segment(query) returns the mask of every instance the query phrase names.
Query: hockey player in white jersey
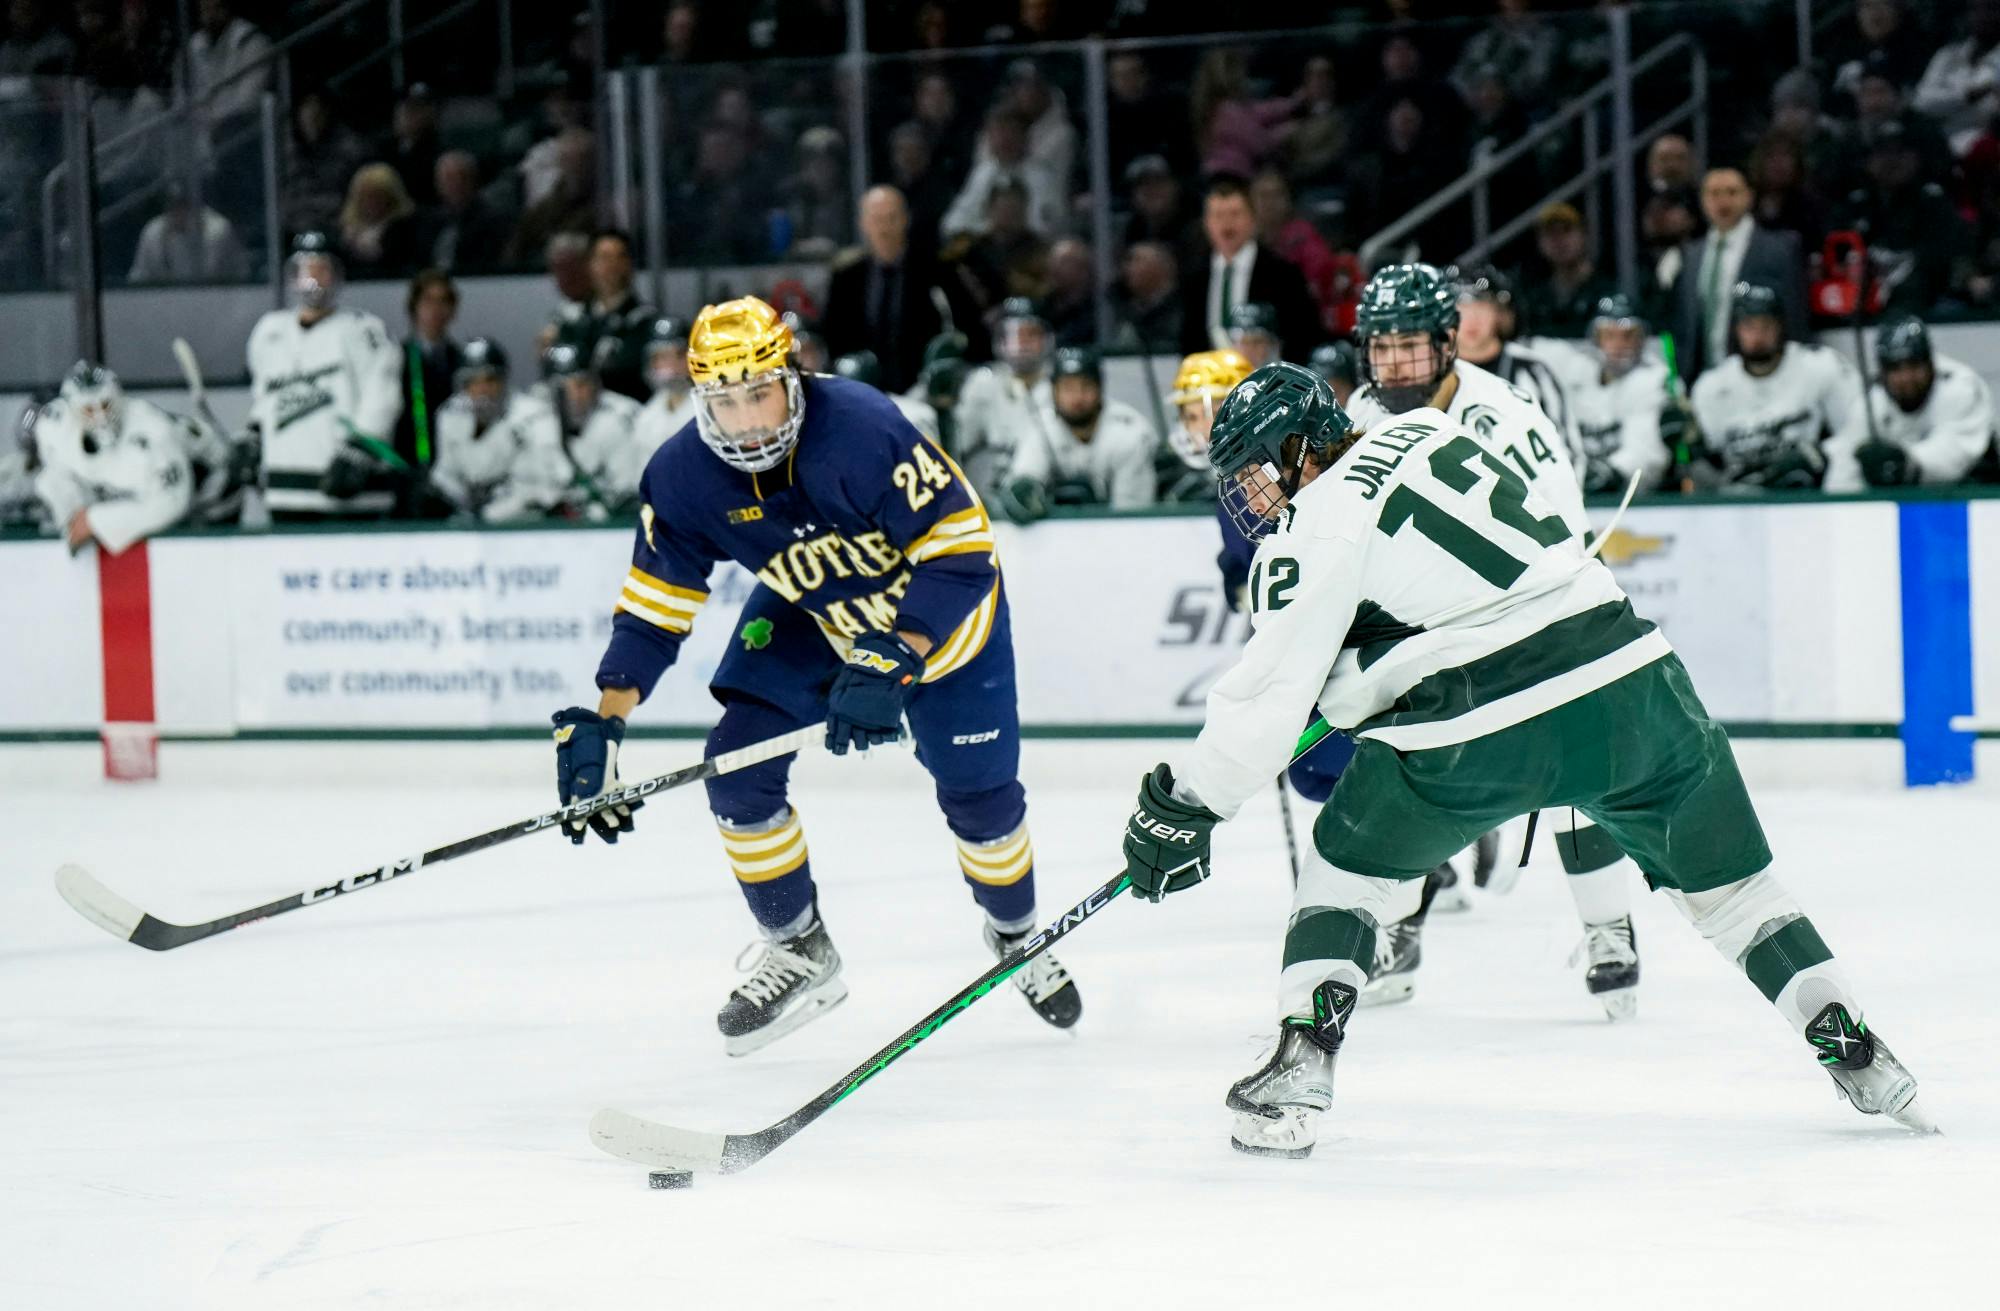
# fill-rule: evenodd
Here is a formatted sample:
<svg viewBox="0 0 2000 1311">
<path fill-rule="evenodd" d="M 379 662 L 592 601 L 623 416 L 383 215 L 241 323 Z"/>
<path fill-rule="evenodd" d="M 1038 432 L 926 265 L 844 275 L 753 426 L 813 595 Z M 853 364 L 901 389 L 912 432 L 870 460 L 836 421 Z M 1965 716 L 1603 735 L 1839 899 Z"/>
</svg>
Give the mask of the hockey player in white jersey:
<svg viewBox="0 0 2000 1311">
<path fill-rule="evenodd" d="M 1709 942 L 1773 1004 L 1855 1108 L 1922 1131 L 1934 1128 L 1917 1104 L 1917 1084 L 1874 1029 L 1810 918 L 1773 876 L 1771 854 L 1722 729 L 1707 716 L 1677 656 L 1545 498 L 1444 412 L 1420 408 L 1371 433 L 1355 431 L 1321 379 L 1294 365 L 1263 368 L 1233 391 L 1217 417 L 1210 450 L 1223 497 L 1260 542 L 1251 582 L 1254 631 L 1237 664 L 1213 686 L 1198 740 L 1144 777 L 1124 835 L 1126 874 L 1136 895 L 1152 901 L 1199 886 L 1211 873 L 1211 833 L 1285 766 L 1301 722 L 1313 708 L 1360 739 L 1356 754 L 1319 817 L 1286 923 L 1272 1056 L 1228 1091 L 1233 1146 L 1251 1154 L 1297 1158 L 1310 1154 L 1379 932 L 1437 863 L 1498 823 L 1538 809 L 1577 807 L 1599 821 Z"/>
<path fill-rule="evenodd" d="M 1915 316 L 1901 316 L 1882 323 L 1876 338 L 1876 360 L 1880 380 L 1869 390 L 1870 424 L 1850 425 L 1844 440 L 1829 443 L 1825 490 L 1839 492 L 1917 484 L 1941 485 L 1965 481 L 1993 446 L 1996 436 L 1995 411 L 1989 385 L 1965 363 L 1934 353 L 1927 326 Z"/>
<path fill-rule="evenodd" d="M 996 502 L 1006 470 L 1024 433 L 1032 432 L 1042 421 L 1050 393 L 1048 370 L 1054 337 L 1047 323 L 1027 297 L 1012 297 L 1003 302 L 994 331 L 994 363 L 973 370 L 965 379 L 953 410 L 955 445 L 946 447 L 988 503 Z"/>
<path fill-rule="evenodd" d="M 1584 464 L 1581 473 L 1586 493 L 1621 494 L 1636 473 L 1641 491 L 1655 489 L 1673 459 L 1663 438 L 1662 418 L 1673 396 L 1667 364 L 1644 357 L 1649 327 L 1629 297 L 1616 293 L 1599 300 L 1590 328 L 1590 343 L 1598 365 L 1591 376 L 1570 390 Z"/>
<path fill-rule="evenodd" d="M 1523 392 L 1552 420 L 1575 460 L 1576 427 L 1570 401 L 1557 369 L 1538 352 L 1515 341 L 1518 323 L 1515 289 L 1511 279 L 1493 267 L 1482 266 L 1447 272 L 1456 282 L 1460 322 L 1458 342 L 1458 358 L 1492 373 Z"/>
<path fill-rule="evenodd" d="M 903 417 L 934 443 L 940 439 L 939 419 L 937 409 L 925 398 L 908 393 L 885 393 Z M 837 357 L 832 364 L 835 375 L 848 378 L 882 391 L 882 375 L 879 357 L 871 350 L 860 350 Z"/>
<path fill-rule="evenodd" d="M 1085 347 L 1063 347 L 1056 352 L 1051 371 L 1050 393 L 1037 424 L 1020 437 L 1006 476 L 1001 503 L 1015 522 L 1032 522 L 1045 516 L 1053 504 L 1105 505 L 1118 510 L 1153 505 L 1156 494 L 1155 456 L 1160 441 L 1149 424 L 1133 407 L 1104 395 L 1101 367 L 1096 351 Z"/>
<path fill-rule="evenodd" d="M 1852 364 L 1833 349 L 1786 340 L 1782 305 L 1774 289 L 1745 282 L 1732 288 L 1730 329 L 1735 350 L 1731 356 L 1703 372 L 1692 389 L 1692 405 L 1701 436 L 1701 469 L 1718 484 L 1773 488 L 1819 487 L 1827 468 L 1827 444 L 1858 446 L 1857 431 L 1866 432 L 1862 377 Z"/>
<path fill-rule="evenodd" d="M 1226 330 L 1232 348 L 1250 362 L 1254 369 L 1282 359 L 1284 344 L 1279 334 L 1277 313 L 1272 306 L 1258 302 L 1247 302 L 1230 310 L 1226 320 Z"/>
<path fill-rule="evenodd" d="M 41 467 L 35 479 L 36 492 L 73 555 L 92 541 L 114 555 L 180 521 L 188 513 L 195 485 L 188 450 L 199 435 L 190 423 L 173 417 L 144 400 L 126 398 L 114 373 L 81 360 L 66 376 L 58 396 L 41 406 L 34 422 L 34 440 Z"/>
<path fill-rule="evenodd" d="M 410 472 L 391 444 L 402 406 L 399 351 L 379 317 L 337 305 L 341 274 L 337 259 L 323 234 L 308 232 L 296 237 L 286 271 L 293 307 L 264 314 L 253 328 L 246 351 L 252 390 L 250 423 L 261 434 L 266 501 L 277 516 L 381 515 L 394 509 L 397 488 Z"/>
<path fill-rule="evenodd" d="M 544 517 L 549 511 L 546 470 L 560 468 L 561 432 L 556 413 L 547 399 L 533 391 L 515 391 L 510 388 L 508 358 L 496 342 L 480 336 L 465 343 L 453 381 L 453 394 L 437 414 L 437 455 L 430 472 L 432 486 L 461 513 L 491 524 Z"/>
<path fill-rule="evenodd" d="M 653 450 L 645 448 L 636 431 L 640 404 L 603 386 L 594 365 L 574 346 L 560 342 L 543 354 L 543 372 L 547 376 L 551 401 L 560 422 L 560 442 L 556 450 L 536 460 L 535 489 L 529 493 L 530 502 L 550 514 L 599 522 L 622 514 L 638 502 L 640 477 Z"/>
<path fill-rule="evenodd" d="M 645 354 L 646 375 L 652 395 L 642 408 L 635 424 L 636 439 L 648 457 L 695 418 L 695 407 L 688 365 L 688 327 L 684 321 L 670 317 L 657 318 L 650 329 Z"/>
<path fill-rule="evenodd" d="M 1351 413 L 1358 427 L 1377 429 L 1418 408 L 1440 409 L 1471 432 L 1489 454 L 1506 463 L 1555 508 L 1569 530 L 1582 541 L 1590 535 L 1579 480 L 1552 421 L 1524 391 L 1456 356 L 1462 299 L 1446 277 L 1430 265 L 1406 264 L 1381 269 L 1363 290 L 1355 321 L 1365 385 L 1354 394 Z M 1615 844 L 1604 840 L 1581 811 L 1566 809 L 1551 816 L 1568 886 L 1584 930 L 1585 986 L 1614 1020 L 1635 1013 L 1639 962 L 1630 919 L 1631 874 Z M 1416 912 L 1388 928 L 1380 939 L 1384 957 L 1363 1002 L 1372 1005 L 1408 999 L 1421 961 L 1421 936 L 1432 897 L 1452 895 L 1432 880 Z M 1516 866 L 1502 864 L 1490 837 L 1474 879 L 1504 892 L 1518 876 Z"/>
</svg>

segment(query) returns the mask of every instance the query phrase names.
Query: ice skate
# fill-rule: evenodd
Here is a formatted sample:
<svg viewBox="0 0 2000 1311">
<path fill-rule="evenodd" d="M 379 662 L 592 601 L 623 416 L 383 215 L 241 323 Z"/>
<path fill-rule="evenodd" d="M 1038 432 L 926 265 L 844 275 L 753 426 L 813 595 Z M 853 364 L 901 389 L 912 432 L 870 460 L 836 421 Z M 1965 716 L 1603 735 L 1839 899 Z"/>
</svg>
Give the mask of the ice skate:
<svg viewBox="0 0 2000 1311">
<path fill-rule="evenodd" d="M 1413 996 L 1415 975 L 1421 963 L 1422 919 L 1413 918 L 1386 926 L 1378 931 L 1376 955 L 1369 979 L 1361 992 L 1359 1006 L 1374 1007 L 1409 1001 Z"/>
<path fill-rule="evenodd" d="M 1013 981 L 1036 1013 L 1048 1024 L 1064 1029 L 1074 1026 L 1080 1017 L 1082 1006 L 1079 992 L 1064 967 L 1051 955 L 1045 952 L 1031 960 L 1013 976 Z M 1030 934 L 1001 934 L 989 923 L 982 929 L 987 946 L 1003 959 L 1025 941 Z"/>
<path fill-rule="evenodd" d="M 1330 980 L 1321 983 L 1313 992 L 1314 1018 L 1292 1017 L 1283 1022 L 1274 1051 L 1261 1067 L 1232 1086 L 1225 1103 L 1235 1113 L 1230 1142 L 1236 1150 L 1253 1155 L 1298 1159 L 1309 1157 L 1315 1143 L 1318 1117 L 1331 1106 L 1335 1060 L 1357 997 L 1353 988 Z"/>
<path fill-rule="evenodd" d="M 841 962 L 823 923 L 816 914 L 809 929 L 792 938 L 754 945 L 743 953 L 745 957 L 761 945 L 761 953 L 747 978 L 734 989 L 716 1018 L 729 1056 L 744 1056 L 805 1025 L 846 999 L 848 990 L 840 976 Z"/>
<path fill-rule="evenodd" d="M 1939 1129 L 1917 1103 L 1918 1083 L 1865 1022 L 1853 1019 L 1841 1002 L 1829 1002 L 1806 1028 L 1805 1035 L 1842 1096 L 1860 1112 L 1870 1115 L 1885 1114 L 1905 1127 L 1920 1133 L 1936 1133 Z"/>
<path fill-rule="evenodd" d="M 1429 876 L 1435 882 L 1435 890 L 1432 894 L 1431 908 L 1442 913 L 1462 913 L 1472 909 L 1472 898 L 1454 866 L 1447 861 Z"/>
<path fill-rule="evenodd" d="M 1602 1005 L 1611 1020 L 1631 1019 L 1636 1013 L 1637 989 L 1640 973 L 1635 933 L 1629 915 L 1601 924 L 1585 924 L 1585 936 L 1569 959 L 1572 967 L 1587 957 L 1588 963 L 1584 976 L 1587 989 Z"/>
<path fill-rule="evenodd" d="M 1496 828 L 1480 836 L 1475 842 L 1472 877 L 1474 886 L 1480 889 L 1501 892 L 1511 890 L 1513 880 L 1509 879 L 1504 887 L 1492 886 L 1500 861 L 1500 830 Z"/>
</svg>

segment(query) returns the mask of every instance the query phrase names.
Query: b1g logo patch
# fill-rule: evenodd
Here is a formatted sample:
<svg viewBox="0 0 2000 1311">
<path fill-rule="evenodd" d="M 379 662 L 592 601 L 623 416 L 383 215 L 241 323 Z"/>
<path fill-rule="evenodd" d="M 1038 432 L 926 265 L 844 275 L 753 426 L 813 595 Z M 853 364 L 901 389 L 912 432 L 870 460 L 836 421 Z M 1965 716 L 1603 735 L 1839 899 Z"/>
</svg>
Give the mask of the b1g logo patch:
<svg viewBox="0 0 2000 1311">
<path fill-rule="evenodd" d="M 749 506 L 733 509 L 727 511 L 727 522 L 732 525 L 739 525 L 761 521 L 765 515 L 762 506 Z"/>
</svg>

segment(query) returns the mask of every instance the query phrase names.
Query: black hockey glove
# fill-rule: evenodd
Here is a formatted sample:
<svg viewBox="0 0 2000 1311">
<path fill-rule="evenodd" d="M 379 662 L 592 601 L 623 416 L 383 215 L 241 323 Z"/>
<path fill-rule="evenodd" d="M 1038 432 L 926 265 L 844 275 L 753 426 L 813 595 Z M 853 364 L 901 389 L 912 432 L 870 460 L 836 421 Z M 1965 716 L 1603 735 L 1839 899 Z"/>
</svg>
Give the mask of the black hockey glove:
<svg viewBox="0 0 2000 1311">
<path fill-rule="evenodd" d="M 1856 458 L 1866 482 L 1873 487 L 1891 487 L 1915 483 L 1918 479 L 1916 465 L 1905 448 L 1890 442 L 1871 440 L 1858 447 Z"/>
<path fill-rule="evenodd" d="M 582 707 L 570 707 L 552 716 L 555 732 L 558 793 L 563 805 L 591 800 L 621 787 L 617 767 L 617 753 L 627 724 L 618 716 L 605 717 Z M 635 799 L 597 810 L 586 817 L 566 820 L 562 823 L 573 844 L 583 844 L 587 830 L 595 830 L 606 842 L 615 843 L 619 834 L 634 831 L 632 813 L 644 803 Z"/>
<path fill-rule="evenodd" d="M 1169 766 L 1163 762 L 1142 780 L 1137 804 L 1128 821 L 1123 846 L 1127 875 L 1136 896 L 1156 903 L 1168 894 L 1196 886 L 1211 874 L 1211 831 L 1223 819 L 1207 807 L 1178 800 L 1173 797 L 1174 782 Z"/>
<path fill-rule="evenodd" d="M 863 749 L 896 739 L 900 732 L 903 710 L 924 668 L 924 658 L 894 634 L 870 634 L 855 641 L 829 692 L 826 745 L 831 754 L 844 755 L 850 747 Z"/>
<path fill-rule="evenodd" d="M 1793 446 L 1775 454 L 1753 480 L 1765 488 L 1776 490 L 1791 490 L 1810 489 L 1819 486 L 1824 472 L 1823 466 L 1802 448 Z"/>
<path fill-rule="evenodd" d="M 1046 518 L 1049 512 L 1048 490 L 1037 480 L 1026 476 L 1009 479 L 1001 489 L 1000 506 L 1007 519 L 1020 524 L 1029 524 Z"/>
<path fill-rule="evenodd" d="M 344 500 L 368 490 L 370 486 L 395 486 L 410 473 L 409 465 L 387 443 L 354 432 L 347 439 L 321 478 L 319 490 L 331 499 Z"/>
</svg>

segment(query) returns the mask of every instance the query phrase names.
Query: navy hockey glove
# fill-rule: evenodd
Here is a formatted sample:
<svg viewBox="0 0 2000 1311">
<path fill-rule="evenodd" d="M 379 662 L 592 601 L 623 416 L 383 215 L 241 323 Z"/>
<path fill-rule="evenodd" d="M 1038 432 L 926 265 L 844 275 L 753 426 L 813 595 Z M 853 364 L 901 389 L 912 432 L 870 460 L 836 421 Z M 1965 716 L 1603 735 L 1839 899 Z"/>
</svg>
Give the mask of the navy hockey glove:
<svg viewBox="0 0 2000 1311">
<path fill-rule="evenodd" d="M 616 755 L 627 724 L 618 716 L 605 717 L 582 707 L 570 707 L 552 716 L 555 732 L 558 793 L 563 805 L 588 801 L 620 787 Z M 573 844 L 583 844 L 587 830 L 594 830 L 607 842 L 615 843 L 619 834 L 634 831 L 632 812 L 644 804 L 636 799 L 595 811 L 586 818 L 568 819 L 562 823 Z"/>
<path fill-rule="evenodd" d="M 1142 780 L 1137 804 L 1128 821 L 1123 846 L 1127 874 L 1135 895 L 1156 903 L 1168 894 L 1196 886 L 1211 874 L 1211 833 L 1222 817 L 1204 806 L 1178 800 L 1173 796 L 1174 782 L 1169 766 L 1163 762 Z"/>
<path fill-rule="evenodd" d="M 871 634 L 856 640 L 828 696 L 827 749 L 835 755 L 844 755 L 851 746 L 863 749 L 898 738 L 904 707 L 924 668 L 924 658 L 894 634 Z"/>
<path fill-rule="evenodd" d="M 1872 487 L 1891 487 L 1917 482 L 1917 472 L 1907 450 L 1901 446 L 1890 442 L 1871 440 L 1861 445 L 1856 452 L 1856 458 L 1866 482 Z"/>
</svg>

